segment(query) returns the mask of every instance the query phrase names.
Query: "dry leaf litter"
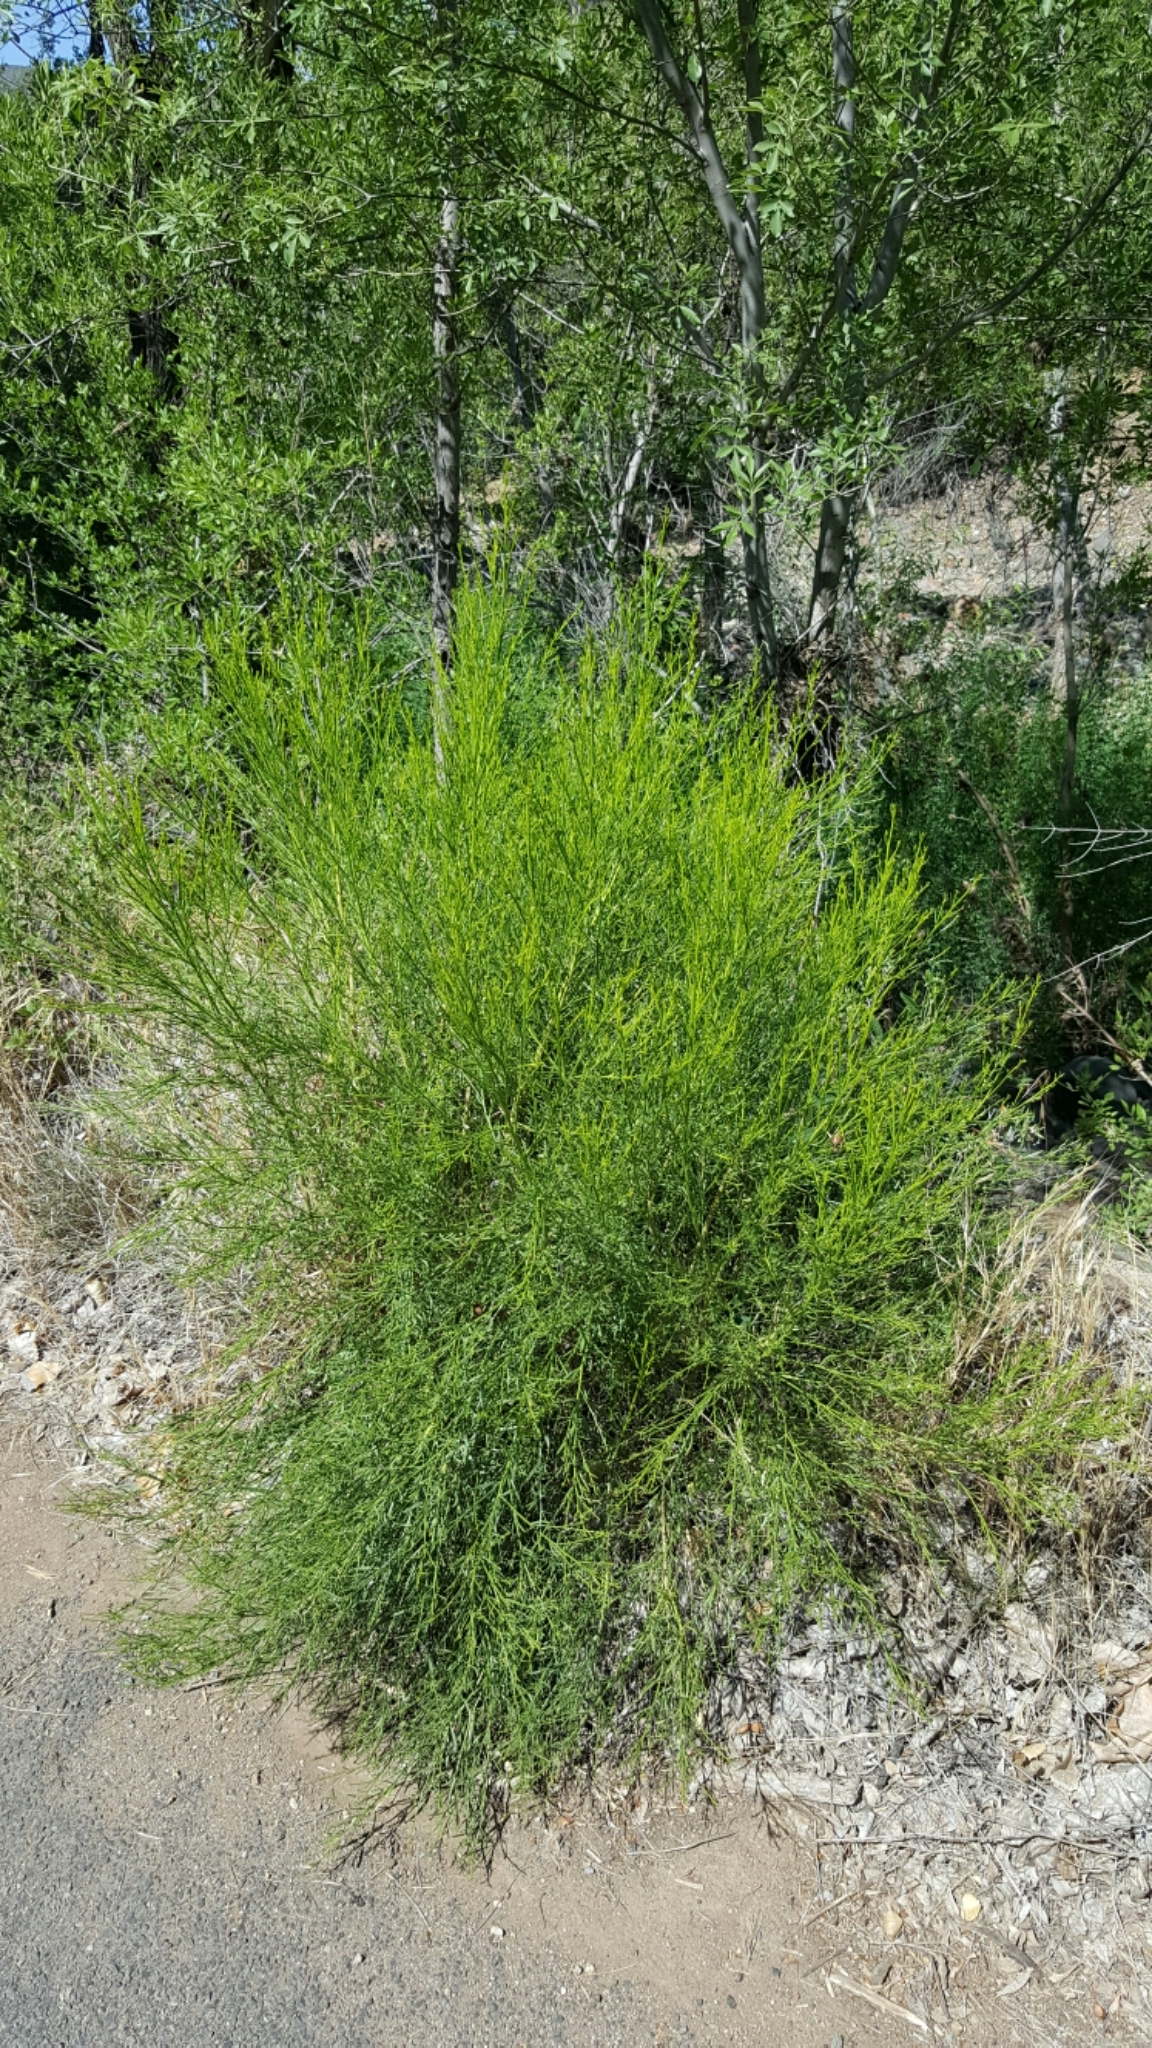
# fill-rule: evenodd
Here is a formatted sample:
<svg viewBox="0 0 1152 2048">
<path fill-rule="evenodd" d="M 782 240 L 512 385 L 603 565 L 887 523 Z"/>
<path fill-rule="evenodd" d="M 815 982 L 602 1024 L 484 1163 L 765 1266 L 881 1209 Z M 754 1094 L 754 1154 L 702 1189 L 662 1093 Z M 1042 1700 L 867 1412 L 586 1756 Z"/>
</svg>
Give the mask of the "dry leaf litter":
<svg viewBox="0 0 1152 2048">
<path fill-rule="evenodd" d="M 1086 2012 L 1115 2039 L 1122 2025 L 1144 2040 L 1152 2013 L 1152 1592 L 1144 1483 L 1128 1446 L 1100 1445 L 1095 1529 L 1086 1541 L 1054 1541 L 1051 1552 L 996 1565 L 962 1516 L 939 1534 L 952 1568 L 892 1574 L 882 1590 L 905 1678 L 921 1680 L 915 1701 L 878 1644 L 826 1614 L 810 1616 L 772 1668 L 750 1655 L 714 1700 L 714 1727 L 729 1761 L 695 1781 L 696 1799 L 751 1792 L 813 1844 L 821 1876 L 817 1911 L 832 1916 L 865 1974 L 856 1986 L 888 1997 L 896 2020 L 941 2037 L 957 2023 L 976 1956 L 990 1970 L 998 2000 L 1043 1989 L 1050 2015 L 1037 2039 L 1082 2039 Z M 1152 1380 L 1152 1257 L 1109 1241 L 1087 1200 L 1044 1207 L 1016 1232 L 1010 1255 L 1016 1264 L 1015 1313 L 1053 1331 L 1063 1349 L 1088 1344 L 1125 1382 Z M 1052 2003 L 1068 2003 L 1070 2032 L 1051 2018 Z"/>
</svg>

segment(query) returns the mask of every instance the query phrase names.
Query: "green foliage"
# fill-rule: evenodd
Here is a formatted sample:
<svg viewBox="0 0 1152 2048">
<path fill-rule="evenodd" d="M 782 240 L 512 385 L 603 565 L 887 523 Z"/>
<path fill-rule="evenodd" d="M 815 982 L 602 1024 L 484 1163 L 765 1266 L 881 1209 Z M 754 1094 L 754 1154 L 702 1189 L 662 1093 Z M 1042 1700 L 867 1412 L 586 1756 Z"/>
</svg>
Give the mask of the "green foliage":
<svg viewBox="0 0 1152 2048">
<path fill-rule="evenodd" d="M 535 1773 L 592 1751 L 608 1728 L 684 1751 L 709 1679 L 742 1626 L 767 1627 L 799 1589 L 856 1579 L 870 1538 L 914 1541 L 941 1486 L 1028 1516 L 1059 1509 L 1058 1454 L 1100 1419 L 1076 1367 L 1029 1354 L 951 1377 L 963 1231 L 983 1232 L 987 1127 L 1016 1033 L 998 993 L 1125 942 L 1144 914 L 1143 871 L 1079 859 L 1070 889 L 1051 826 L 1065 740 L 1033 649 L 970 645 L 922 672 L 894 715 L 889 758 L 856 781 L 805 783 L 740 689 L 716 716 L 647 572 L 627 613 L 620 587 L 658 547 L 697 583 L 727 690 L 743 656 L 724 551 L 760 491 L 772 502 L 781 577 L 806 578 L 823 494 L 858 493 L 941 406 L 975 449 L 1015 467 L 1045 528 L 1069 486 L 1106 490 L 1144 460 L 1150 43 L 1133 0 L 982 0 L 947 8 L 856 0 L 851 119 L 833 82 L 829 10 L 808 0 L 757 9 L 667 0 L 667 31 L 697 86 L 765 278 L 756 364 L 747 363 L 730 240 L 630 8 L 294 4 L 236 11 L 156 4 L 97 18 L 96 51 L 0 98 L 0 736 L 6 756 L 91 752 L 116 761 L 63 828 L 12 791 L 0 948 L 23 962 L 52 952 L 39 861 L 72 877 L 75 967 L 139 1033 L 140 1105 L 128 1141 L 152 1166 L 177 1235 L 217 1268 L 243 1267 L 295 1349 L 273 1378 L 177 1430 L 169 1482 L 201 1608 L 137 1643 L 158 1668 L 300 1669 L 353 1711 L 356 1733 L 477 1816 L 494 1760 Z M 457 619 L 445 773 L 436 773 L 427 726 L 432 440 L 449 437 L 460 382 L 463 559 L 534 554 L 532 600 L 470 586 Z M 1103 682 L 1109 619 L 1093 611 L 1071 831 L 1149 821 L 1148 684 Z M 434 359 L 431 279 L 449 192 L 460 211 L 458 278 Z M 571 679 L 563 660 L 588 617 L 617 621 Z M 1061 1023 L 1041 997 L 1032 1044 L 1055 1059 Z M 800 588 L 778 592 L 782 641 L 805 624 Z"/>
<path fill-rule="evenodd" d="M 762 1637 L 796 1597 L 858 1577 L 868 1539 L 924 1541 L 926 1503 L 944 1486 L 1027 1519 L 1061 1511 L 1058 1459 L 1102 1419 L 1081 1367 L 1035 1354 L 953 1370 L 957 1264 L 991 1182 L 987 1118 L 1013 1042 L 1010 1020 L 985 1002 L 958 1016 L 924 970 L 940 927 L 921 899 L 916 863 L 868 853 L 866 803 L 841 782 L 803 783 L 782 740 L 738 707 L 711 721 L 693 703 L 693 671 L 646 579 L 621 625 L 567 681 L 500 579 L 462 596 L 452 726 L 442 776 L 378 658 L 326 646 L 322 616 L 278 625 L 255 662 L 237 645 L 215 655 L 223 712 L 193 746 L 185 722 L 130 784 L 111 773 L 89 799 L 102 881 L 76 908 L 86 960 L 139 1038 L 138 1104 L 130 1141 L 170 1190 L 169 1212 L 206 1262 L 256 1274 L 266 1313 L 297 1333 L 291 1357 L 267 1378 L 176 1426 L 164 1455 L 174 1565 L 201 1593 L 194 1613 L 149 1597 L 128 1644 L 148 1672 L 302 1673 L 349 1716 L 353 1739 L 479 1823 L 503 1763 L 533 1781 L 596 1751 L 606 1736 L 689 1755 L 709 1682 L 741 1629 Z"/>
<path fill-rule="evenodd" d="M 1078 1119 L 1077 1138 L 1081 1149 L 1097 1155 L 1105 1148 L 1119 1180 L 1115 1222 L 1124 1230 L 1152 1245 L 1152 1116 L 1146 1104 L 1137 1102 L 1120 1115 L 1102 1098 L 1087 1102 Z M 1152 977 L 1147 972 L 1128 975 L 1116 1021 L 1118 1041 L 1125 1049 L 1126 1061 L 1117 1063 L 1123 1073 L 1130 1062 L 1137 1063 L 1145 1079 L 1152 1073 Z M 1124 855 L 1123 866 L 1136 868 L 1144 885 L 1142 902 L 1147 903 L 1147 846 L 1113 849 Z"/>
<path fill-rule="evenodd" d="M 431 262 L 446 179 L 459 194 L 463 226 L 456 322 L 462 387 L 465 550 L 483 556 L 494 503 L 515 540 L 539 547 L 565 608 L 614 566 L 650 548 L 669 512 L 698 538 L 736 516 L 738 492 L 724 451 L 740 433 L 735 387 L 739 324 L 728 243 L 629 9 L 454 4 L 447 38 L 410 2 L 367 0 L 350 13 L 299 0 L 273 7 L 283 62 L 261 61 L 251 10 L 143 5 L 103 37 L 103 58 L 40 69 L 30 90 L 0 95 L 0 700 L 7 746 L 57 747 L 74 721 L 129 726 L 141 701 L 193 693 L 201 680 L 203 630 L 223 612 L 257 617 L 298 573 L 336 600 L 408 579 L 410 603 L 427 588 L 432 424 Z M 982 0 L 926 15 L 912 0 L 856 0 L 852 146 L 838 122 L 827 7 L 802 0 L 759 11 L 761 98 L 749 109 L 738 9 L 728 0 L 689 7 L 666 7 L 672 41 L 702 83 L 734 190 L 758 203 L 766 284 L 763 439 L 775 512 L 811 540 L 821 492 L 862 485 L 910 422 L 943 400 L 964 414 L 969 444 L 1009 449 L 1049 511 L 1053 373 L 1070 381 L 1064 454 L 1131 464 L 1144 402 L 1129 372 L 1147 358 L 1146 153 L 1140 149 L 1152 48 L 1133 0 L 1086 8 L 1042 0 Z M 850 220 L 857 297 L 867 302 L 873 265 L 902 198 L 908 202 L 892 289 L 843 320 L 833 306 L 834 251 Z"/>
<path fill-rule="evenodd" d="M 1049 695 L 1047 675 L 1034 651 L 1005 640 L 960 644 L 921 677 L 890 735 L 886 774 L 902 845 L 923 852 L 925 891 L 938 905 L 963 892 L 956 916 L 942 933 L 939 962 L 969 998 L 1006 977 L 1042 979 L 1033 1019 L 1033 1049 L 1042 1061 L 1060 1064 L 1063 1026 L 1051 983 L 1064 964 L 1059 943 L 1061 871 L 1066 862 L 1071 875 L 1073 958 L 1090 960 L 1113 949 L 1132 948 L 1131 957 L 1117 956 L 1117 988 L 1143 957 L 1137 942 L 1148 919 L 1148 868 L 1143 860 L 1117 861 L 1096 835 L 1152 816 L 1152 674 L 1103 679 L 1087 691 L 1080 714 L 1075 801 L 1068 836 L 1051 831 L 1065 730 Z"/>
</svg>

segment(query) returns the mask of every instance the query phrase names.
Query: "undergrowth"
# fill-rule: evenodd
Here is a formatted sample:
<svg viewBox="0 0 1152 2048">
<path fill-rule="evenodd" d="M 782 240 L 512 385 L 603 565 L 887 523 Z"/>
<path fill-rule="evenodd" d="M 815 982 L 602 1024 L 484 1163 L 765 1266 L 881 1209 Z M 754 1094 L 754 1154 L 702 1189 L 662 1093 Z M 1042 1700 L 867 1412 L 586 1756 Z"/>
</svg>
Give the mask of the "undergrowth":
<svg viewBox="0 0 1152 2048">
<path fill-rule="evenodd" d="M 1080 715 L 1074 791 L 1067 838 L 1055 829 L 1066 726 L 1034 647 L 972 638 L 914 678 L 887 734 L 886 792 L 897 813 L 901 845 L 923 852 L 925 895 L 938 904 L 962 896 L 961 910 L 943 939 L 938 958 L 966 997 L 1007 979 L 1039 983 L 1028 1026 L 1031 1064 L 1056 1070 L 1070 1054 L 1101 1048 L 1093 1022 L 1071 1029 L 1060 980 L 1071 959 L 1083 963 L 1092 981 L 1094 1011 L 1111 1026 L 1149 968 L 1148 868 L 1137 830 L 1152 806 L 1152 672 L 1088 676 Z M 1061 936 L 1065 903 L 1070 915 L 1066 952 Z"/>
<path fill-rule="evenodd" d="M 829 1588 L 868 1605 L 868 1543 L 928 1544 L 932 1500 L 963 1495 L 987 1520 L 1069 1514 L 1076 1447 L 1108 1425 L 1110 1404 L 1083 1358 L 1044 1345 L 958 1353 L 965 1247 L 989 1240 L 993 1107 L 1018 1028 L 1005 1004 L 956 1009 L 929 970 L 940 913 L 925 910 L 915 863 L 870 851 L 872 809 L 845 780 L 803 781 L 785 741 L 745 704 L 706 718 L 651 585 L 572 677 L 527 633 L 517 599 L 498 582 L 462 593 L 453 672 L 453 722 L 443 766 L 372 652 L 333 654 L 320 617 L 276 628 L 260 653 L 216 647 L 211 716 L 161 729 L 135 771 L 90 781 L 89 817 L 100 884 L 72 904 L 86 967 L 137 1048 L 128 1141 L 170 1194 L 159 1219 L 216 1270 L 246 1266 L 262 1311 L 279 1310 L 298 1338 L 274 1372 L 177 1424 L 163 1446 L 167 1565 L 199 1600 L 152 1589 L 126 1635 L 136 1666 L 159 1679 L 206 1671 L 305 1677 L 361 1748 L 480 1828 L 506 1770 L 532 1784 L 605 1751 L 691 1757 L 709 1684 L 743 1632 L 763 1641 L 798 1598 Z"/>
</svg>

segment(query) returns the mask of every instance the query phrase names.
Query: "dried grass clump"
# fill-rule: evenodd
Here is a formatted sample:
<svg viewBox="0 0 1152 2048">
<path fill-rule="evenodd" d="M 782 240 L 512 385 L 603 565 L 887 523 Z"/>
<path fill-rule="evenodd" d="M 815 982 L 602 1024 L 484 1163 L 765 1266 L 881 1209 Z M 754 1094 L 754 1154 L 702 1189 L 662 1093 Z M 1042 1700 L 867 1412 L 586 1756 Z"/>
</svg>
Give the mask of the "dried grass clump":
<svg viewBox="0 0 1152 2048">
<path fill-rule="evenodd" d="M 1044 1201 L 1019 1213 L 994 1253 L 972 1252 L 971 1312 L 959 1327 L 952 1376 L 955 1385 L 974 1384 L 984 1375 L 1002 1373 L 1011 1361 L 1045 1360 L 1033 1397 L 1049 1406 L 1056 1422 L 1071 1420 L 1071 1403 L 1115 1398 L 1108 1432 L 1095 1437 L 1077 1432 L 1072 1456 L 1058 1461 L 1052 1476 L 1060 1481 L 1058 1510 L 1037 1533 L 1059 1586 L 1063 1635 L 1074 1655 L 1074 1637 L 1136 1584 L 1150 1591 L 1148 1531 L 1152 1514 L 1152 1436 L 1148 1397 L 1152 1387 L 1152 1255 L 1100 1206 L 1098 1183 L 1084 1173 L 1055 1188 Z M 1023 1559 L 1010 1523 L 1004 1556 L 1009 1577 Z M 1030 1501 L 1021 1501 L 1021 1525 L 1033 1521 Z"/>
<path fill-rule="evenodd" d="M 0 977 L 0 1230 L 9 1256 L 31 1265 L 60 1260 L 96 1262 L 141 1218 L 147 1197 L 130 1163 L 116 1158 L 98 1142 L 102 1120 L 93 1100 L 94 1084 L 104 1078 L 85 990 L 69 979 L 48 986 L 30 974 L 11 968 Z"/>
<path fill-rule="evenodd" d="M 955 1374 L 961 1380 L 992 1353 L 1017 1352 L 1040 1336 L 1062 1360 L 1083 1354 L 1117 1375 L 1119 1385 L 1133 1389 L 1152 1374 L 1152 1256 L 1127 1234 L 1110 1229 L 1099 1205 L 1099 1191 L 1093 1176 L 1081 1175 L 1056 1187 L 1043 1201 L 1019 1215 L 991 1258 L 980 1248 L 973 1248 L 973 1268 L 980 1273 L 980 1289 L 971 1318 L 959 1333 Z"/>
</svg>

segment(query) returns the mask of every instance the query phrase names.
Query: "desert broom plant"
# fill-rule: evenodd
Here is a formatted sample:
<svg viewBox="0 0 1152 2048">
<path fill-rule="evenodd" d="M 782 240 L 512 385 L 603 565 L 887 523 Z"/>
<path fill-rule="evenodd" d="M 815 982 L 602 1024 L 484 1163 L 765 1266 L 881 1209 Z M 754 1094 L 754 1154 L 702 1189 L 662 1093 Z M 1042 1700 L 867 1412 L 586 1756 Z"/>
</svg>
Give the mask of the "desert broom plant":
<svg viewBox="0 0 1152 2048">
<path fill-rule="evenodd" d="M 462 594 L 444 772 L 401 695 L 370 657 L 328 650 L 321 618 L 278 631 L 261 653 L 216 649 L 217 723 L 196 742 L 160 739 L 134 780 L 110 774 L 90 798 L 103 878 L 79 920 L 111 1004 L 141 1045 L 132 1141 L 168 1185 L 174 1227 L 218 1268 L 244 1264 L 300 1334 L 276 1372 L 177 1426 L 166 1452 L 171 1562 L 201 1593 L 193 1611 L 154 1594 L 131 1642 L 145 1670 L 302 1674 L 345 1716 L 352 1739 L 480 1824 L 495 1772 L 538 1780 L 613 1740 L 688 1755 L 707 1686 L 741 1629 L 763 1633 L 797 1595 L 851 1578 L 859 1546 L 875 1533 L 919 1539 L 936 1488 L 989 1505 L 1024 1494 L 1037 1514 L 1058 1508 L 1060 1462 L 1100 1421 L 1098 1400 L 1073 1359 L 1060 1384 L 1046 1356 L 954 1376 L 955 1265 L 992 1169 L 987 1120 L 1013 1031 L 989 1006 L 955 1014 L 925 970 L 932 935 L 913 865 L 868 857 L 850 786 L 797 778 L 785 742 L 744 706 L 709 720 L 692 700 L 693 670 L 649 584 L 573 678 L 527 636 L 516 598 L 498 581 Z"/>
</svg>

